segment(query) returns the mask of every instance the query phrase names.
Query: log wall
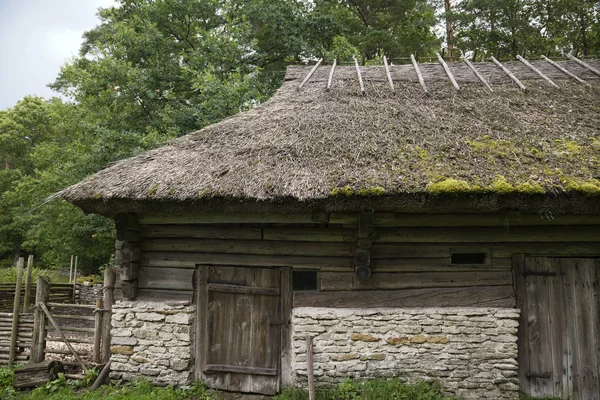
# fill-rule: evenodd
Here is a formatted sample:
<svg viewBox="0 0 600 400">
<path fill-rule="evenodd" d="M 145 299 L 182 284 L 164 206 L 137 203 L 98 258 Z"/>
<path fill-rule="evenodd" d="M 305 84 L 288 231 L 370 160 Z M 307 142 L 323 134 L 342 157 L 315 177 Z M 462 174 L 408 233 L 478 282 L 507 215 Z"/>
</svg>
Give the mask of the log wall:
<svg viewBox="0 0 600 400">
<path fill-rule="evenodd" d="M 514 307 L 511 269 L 512 254 L 589 257 L 600 256 L 600 216 L 565 215 L 561 216 L 508 214 L 403 214 L 399 213 L 345 214 L 193 214 L 139 215 L 140 247 L 138 292 L 141 299 L 193 299 L 196 264 L 206 264 L 263 267 L 292 267 L 296 269 L 315 269 L 320 271 L 320 290 L 316 292 L 295 292 L 294 306 L 337 306 L 370 307 L 374 306 L 413 307 L 459 306 Z M 452 253 L 474 252 L 486 254 L 485 264 L 452 264 Z M 367 264 L 373 274 L 364 281 L 356 279 L 355 266 Z M 375 294 L 375 290 L 385 290 L 384 294 Z"/>
</svg>

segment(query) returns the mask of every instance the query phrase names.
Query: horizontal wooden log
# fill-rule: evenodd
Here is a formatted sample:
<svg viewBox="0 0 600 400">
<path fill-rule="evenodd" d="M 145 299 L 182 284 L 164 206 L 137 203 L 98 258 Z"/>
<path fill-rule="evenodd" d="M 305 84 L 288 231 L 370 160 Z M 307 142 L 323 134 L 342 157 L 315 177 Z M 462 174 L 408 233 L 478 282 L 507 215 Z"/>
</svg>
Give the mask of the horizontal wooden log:
<svg viewBox="0 0 600 400">
<path fill-rule="evenodd" d="M 287 241 L 238 240 L 193 239 L 146 239 L 142 241 L 142 249 L 145 251 L 169 251 L 222 253 L 245 254 L 278 255 L 319 256 L 347 256 L 349 257 L 353 255 L 355 245 L 352 243 L 337 243 L 305 242 L 291 243 Z"/>
<path fill-rule="evenodd" d="M 566 256 L 589 257 L 600 257 L 600 243 L 571 243 L 557 242 L 555 243 L 524 243 L 502 244 L 495 244 L 491 246 L 493 257 L 510 257 L 514 254 L 523 254 L 539 256 Z"/>
<path fill-rule="evenodd" d="M 143 225 L 141 233 L 142 238 L 185 238 L 208 239 L 230 239 L 253 240 L 258 240 L 262 239 L 262 230 L 258 228 L 220 227 L 201 227 L 190 225 Z"/>
<path fill-rule="evenodd" d="M 405 245 L 393 243 L 374 243 L 370 249 L 371 251 L 371 257 L 375 259 L 378 258 L 450 258 L 450 245 L 425 245 L 415 244 Z"/>
<path fill-rule="evenodd" d="M 313 257 L 291 256 L 272 256 L 228 254 L 194 253 L 164 252 L 147 252 L 142 254 L 141 259 L 142 266 L 147 267 L 163 267 L 196 268 L 197 264 L 231 265 L 242 266 L 270 267 L 285 266 L 294 267 L 317 268 L 327 267 L 334 268 L 344 267 L 349 268 L 352 264 L 352 258 L 336 257 Z"/>
<path fill-rule="evenodd" d="M 211 364 L 207 364 L 204 369 L 203 373 L 224 373 L 222 372 L 258 375 L 275 376 L 277 375 L 277 370 L 274 368 L 266 368 L 247 366 L 227 365 Z"/>
<path fill-rule="evenodd" d="M 356 229 L 332 228 L 313 228 L 265 227 L 263 230 L 263 240 L 270 240 L 293 241 L 307 241 L 312 242 L 316 241 L 329 242 L 356 242 L 358 239 L 358 233 Z"/>
<path fill-rule="evenodd" d="M 320 274 L 321 291 L 349 290 L 368 290 L 379 289 L 384 290 L 418 288 L 470 287 L 475 286 L 501 286 L 512 285 L 512 273 L 510 270 L 506 271 L 477 271 L 469 273 L 458 274 L 454 271 L 451 270 L 442 272 L 373 273 L 369 279 L 365 281 L 357 280 L 353 273 L 342 273 L 328 272 Z"/>
<path fill-rule="evenodd" d="M 163 268 L 141 267 L 138 282 L 138 289 L 157 289 L 190 290 L 195 290 L 195 282 L 193 278 L 195 269 L 189 268 Z"/>
<path fill-rule="evenodd" d="M 297 224 L 326 223 L 330 221 L 327 213 L 321 212 L 313 212 L 315 213 L 295 214 L 261 213 L 161 213 L 142 215 L 139 218 L 140 224 L 238 224 L 242 223 L 251 224 L 270 224 L 274 223 Z"/>
<path fill-rule="evenodd" d="M 376 270 L 381 272 L 385 271 L 410 272 L 442 271 L 451 270 L 456 272 L 463 271 L 473 271 L 484 270 L 488 271 L 499 270 L 510 270 L 512 266 L 510 258 L 495 258 L 486 264 L 451 264 L 451 258 L 427 259 L 395 259 L 378 259 L 373 261 L 373 266 Z"/>
<path fill-rule="evenodd" d="M 472 229 L 456 228 L 381 228 L 376 231 L 378 235 L 374 239 L 374 243 L 390 243 L 394 242 L 411 243 L 434 243 L 438 242 L 445 243 L 501 242 L 600 242 L 600 229 L 594 226 L 563 226 L 553 229 L 546 227 L 512 227 L 507 229 L 502 227 L 481 227 Z"/>
<path fill-rule="evenodd" d="M 47 360 L 40 363 L 26 365 L 15 369 L 14 373 L 13 386 L 18 389 L 33 388 L 54 380 L 58 378 L 58 374 L 65 372 L 64 365 L 59 361 Z"/>
<path fill-rule="evenodd" d="M 141 289 L 139 288 L 137 299 L 145 301 L 178 301 L 187 302 L 191 305 L 194 295 L 194 291 L 168 290 Z"/>
<path fill-rule="evenodd" d="M 207 287 L 209 291 L 215 292 L 234 293 L 242 294 L 259 295 L 273 295 L 277 296 L 281 293 L 278 288 L 270 288 L 256 287 L 237 285 L 227 284 L 209 283 Z"/>
<path fill-rule="evenodd" d="M 395 290 L 349 291 L 309 292 L 298 291 L 294 292 L 293 307 L 325 307 L 344 308 L 348 307 L 359 308 L 386 307 L 405 307 L 418 308 L 441 307 L 498 307 L 509 308 L 515 306 L 515 299 L 512 285 L 505 286 L 491 286 L 444 288 L 428 288 Z"/>
</svg>

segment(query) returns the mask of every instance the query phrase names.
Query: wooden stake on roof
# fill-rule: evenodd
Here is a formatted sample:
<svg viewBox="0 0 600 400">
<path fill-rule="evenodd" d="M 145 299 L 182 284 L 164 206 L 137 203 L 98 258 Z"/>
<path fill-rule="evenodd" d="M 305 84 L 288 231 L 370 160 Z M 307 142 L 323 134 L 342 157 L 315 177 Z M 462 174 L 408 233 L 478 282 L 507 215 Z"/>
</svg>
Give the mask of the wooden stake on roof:
<svg viewBox="0 0 600 400">
<path fill-rule="evenodd" d="M 386 56 L 383 56 L 383 59 L 386 73 L 388 81 L 391 87 L 391 91 L 394 92 L 395 92 L 394 84 L 392 79 L 389 67 Z"/>
<path fill-rule="evenodd" d="M 458 91 L 460 91 L 460 87 L 442 56 L 438 53 L 436 53 L 436 55 L 440 63 L 444 69 L 448 77 L 453 85 L 456 89 Z"/>
<path fill-rule="evenodd" d="M 493 93 L 493 90 L 491 86 L 483 77 L 476 68 L 463 54 L 463 59 L 466 64 L 471 70 L 475 75 L 488 90 Z"/>
<path fill-rule="evenodd" d="M 546 56 L 542 55 L 541 58 L 546 61 L 552 65 L 571 78 L 577 81 L 582 84 L 586 85 L 591 88 L 591 85 L 583 80 L 560 65 L 546 57 Z"/>
<path fill-rule="evenodd" d="M 416 73 L 420 84 L 424 90 L 425 94 L 429 95 L 429 92 L 426 86 L 421 72 L 418 63 L 415 58 L 413 54 L 411 54 L 411 60 Z"/>
<path fill-rule="evenodd" d="M 533 71 L 552 86 L 558 89 L 560 89 L 560 87 L 555 83 L 547 76 L 521 56 L 517 54 L 517 59 Z"/>
<path fill-rule="evenodd" d="M 333 64 L 330 71 L 328 81 L 327 87 L 327 91 L 329 91 L 330 90 L 332 85 L 333 77 L 337 64 L 337 59 L 334 59 Z"/>
<path fill-rule="evenodd" d="M 318 60 L 318 61 L 305 78 L 299 86 L 298 89 L 301 89 L 308 81 L 309 80 L 320 65 L 323 60 L 323 58 L 322 58 Z"/>
<path fill-rule="evenodd" d="M 597 70 L 588 64 L 570 54 L 567 54 L 567 57 L 590 71 L 595 74 L 599 76 L 600 76 L 600 71 Z"/>
<path fill-rule="evenodd" d="M 361 73 L 358 62 L 355 56 L 354 59 L 357 76 L 359 81 L 360 87 L 362 94 L 365 94 L 365 90 L 363 81 Z"/>
<path fill-rule="evenodd" d="M 502 69 L 509 78 L 515 82 L 520 89 L 524 91 L 527 91 L 527 89 L 523 83 L 521 83 L 519 79 L 513 74 L 503 65 L 498 61 L 495 57 L 491 56 L 491 60 L 500 68 Z"/>
</svg>

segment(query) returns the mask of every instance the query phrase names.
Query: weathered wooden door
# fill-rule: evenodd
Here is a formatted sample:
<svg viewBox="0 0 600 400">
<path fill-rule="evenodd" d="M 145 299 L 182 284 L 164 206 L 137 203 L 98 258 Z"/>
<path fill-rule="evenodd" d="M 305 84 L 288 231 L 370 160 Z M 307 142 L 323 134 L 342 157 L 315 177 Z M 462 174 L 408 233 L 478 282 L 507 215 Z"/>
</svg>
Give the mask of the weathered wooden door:
<svg viewBox="0 0 600 400">
<path fill-rule="evenodd" d="M 600 400 L 600 316 L 599 279 L 600 259 L 575 258 L 515 257 L 515 278 L 518 306 L 522 311 L 519 330 L 519 371 L 522 391 L 533 396 L 550 396 L 572 400 Z"/>
<path fill-rule="evenodd" d="M 198 286 L 199 327 L 197 358 L 197 369 L 202 372 L 196 376 L 205 381 L 208 387 L 222 390 L 248 393 L 275 394 L 279 391 L 280 377 L 280 357 L 282 317 L 281 303 L 281 269 L 216 266 L 200 266 Z"/>
</svg>

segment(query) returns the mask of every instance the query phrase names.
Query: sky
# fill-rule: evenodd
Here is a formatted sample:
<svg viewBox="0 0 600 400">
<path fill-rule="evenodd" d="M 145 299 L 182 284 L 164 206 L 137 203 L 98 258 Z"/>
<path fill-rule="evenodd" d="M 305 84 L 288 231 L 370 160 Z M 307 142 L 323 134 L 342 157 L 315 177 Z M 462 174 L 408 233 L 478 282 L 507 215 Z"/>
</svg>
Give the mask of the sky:
<svg viewBox="0 0 600 400">
<path fill-rule="evenodd" d="M 11 107 L 26 95 L 38 95 L 47 98 L 58 95 L 46 86 L 56 78 L 62 65 L 70 58 L 77 55 L 82 39 L 82 34 L 99 24 L 97 8 L 114 5 L 115 0 L 0 0 L 0 110 Z"/>
</svg>

